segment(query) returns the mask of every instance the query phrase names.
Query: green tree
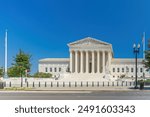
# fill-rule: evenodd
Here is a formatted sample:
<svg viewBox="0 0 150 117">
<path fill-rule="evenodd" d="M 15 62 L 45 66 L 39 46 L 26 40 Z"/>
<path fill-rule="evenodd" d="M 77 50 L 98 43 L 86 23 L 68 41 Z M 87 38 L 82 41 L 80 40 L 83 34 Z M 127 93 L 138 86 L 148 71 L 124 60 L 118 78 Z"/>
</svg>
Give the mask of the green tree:
<svg viewBox="0 0 150 117">
<path fill-rule="evenodd" d="M 11 69 L 10 67 L 10 76 L 11 74 L 14 78 L 16 74 L 16 78 L 17 76 L 21 76 L 21 77 L 26 75 L 26 70 L 30 70 L 31 69 L 31 65 L 30 61 L 31 59 L 31 55 L 25 53 L 21 50 L 19 50 L 19 52 L 14 58 L 12 65 L 13 65 Z"/>
<path fill-rule="evenodd" d="M 0 71 L 0 77 L 4 76 L 3 75 L 3 68 L 1 66 Z"/>
<path fill-rule="evenodd" d="M 38 72 L 34 74 L 33 77 L 38 78 L 51 78 L 52 76 L 52 74 L 48 73 Z"/>
<path fill-rule="evenodd" d="M 11 77 L 20 77 L 20 73 L 18 69 L 16 68 L 18 67 L 13 66 L 9 68 L 8 69 L 8 76 Z"/>
<path fill-rule="evenodd" d="M 150 50 L 146 50 L 145 53 L 145 60 L 143 62 L 145 65 L 145 69 L 146 67 L 148 72 L 150 69 Z"/>
</svg>

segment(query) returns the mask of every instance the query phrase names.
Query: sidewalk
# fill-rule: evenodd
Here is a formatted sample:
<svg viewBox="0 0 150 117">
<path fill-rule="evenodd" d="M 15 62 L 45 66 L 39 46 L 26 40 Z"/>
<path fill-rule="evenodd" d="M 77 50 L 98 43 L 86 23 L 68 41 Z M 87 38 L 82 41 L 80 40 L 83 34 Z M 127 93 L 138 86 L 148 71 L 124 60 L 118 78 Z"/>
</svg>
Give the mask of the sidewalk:
<svg viewBox="0 0 150 117">
<path fill-rule="evenodd" d="M 50 88 L 34 88 L 31 90 L 42 91 L 118 91 L 129 90 L 133 90 L 132 87 L 65 87 L 61 88 L 63 87 L 59 87 L 55 88 L 57 87 L 54 87 Z"/>
<path fill-rule="evenodd" d="M 69 88 L 40 88 L 32 89 L 32 91 L 146 91 L 150 91 L 150 87 L 146 87 L 142 90 L 141 90 L 138 88 L 139 89 L 134 89 L 134 87 L 88 87 L 84 88 L 80 87 L 82 88 L 78 87 L 74 88 L 75 87 L 71 87 Z"/>
</svg>

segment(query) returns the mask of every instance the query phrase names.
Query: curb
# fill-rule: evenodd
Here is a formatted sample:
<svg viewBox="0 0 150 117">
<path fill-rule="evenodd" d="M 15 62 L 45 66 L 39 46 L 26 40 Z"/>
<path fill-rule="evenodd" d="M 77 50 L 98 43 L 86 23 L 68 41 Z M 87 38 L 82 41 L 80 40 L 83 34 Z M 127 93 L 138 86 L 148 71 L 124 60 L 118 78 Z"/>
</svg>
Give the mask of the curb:
<svg viewBox="0 0 150 117">
<path fill-rule="evenodd" d="M 37 90 L 14 90 L 16 91 L 12 90 L 0 90 L 0 92 L 9 92 L 7 93 L 12 92 L 59 92 L 57 93 L 66 92 L 84 92 L 88 91 L 93 92 L 106 92 L 104 91 L 109 92 L 123 92 L 127 91 L 125 92 L 130 91 L 131 93 L 131 91 L 135 92 L 133 91 L 146 91 L 150 92 L 150 90 L 146 90 L 132 89 L 116 89 L 118 90 L 112 89 L 113 90 L 109 89 L 103 89 L 99 90 L 95 89 L 90 90 L 92 89 L 86 90 L 70 90 L 72 89 L 68 90 L 70 89 L 62 90 L 55 90 L 57 89 L 48 90 L 42 89 L 44 90 L 40 89 L 35 89 Z"/>
</svg>

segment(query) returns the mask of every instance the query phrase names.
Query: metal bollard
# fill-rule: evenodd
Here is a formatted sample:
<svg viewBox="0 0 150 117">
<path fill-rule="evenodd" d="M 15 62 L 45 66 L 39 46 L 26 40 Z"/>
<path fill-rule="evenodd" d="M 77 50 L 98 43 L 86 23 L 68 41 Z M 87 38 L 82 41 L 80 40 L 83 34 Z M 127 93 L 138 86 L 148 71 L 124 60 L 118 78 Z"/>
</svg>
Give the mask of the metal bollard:
<svg viewBox="0 0 150 117">
<path fill-rule="evenodd" d="M 92 82 L 92 87 L 94 87 L 94 82 Z"/>
<path fill-rule="evenodd" d="M 51 82 L 51 87 L 53 87 L 53 82 Z"/>
<path fill-rule="evenodd" d="M 9 87 L 11 87 L 11 81 L 9 84 Z"/>
<path fill-rule="evenodd" d="M 87 80 L 86 86 L 88 87 L 88 82 Z"/>
<path fill-rule="evenodd" d="M 117 86 L 119 86 L 118 82 L 117 81 Z"/>
<path fill-rule="evenodd" d="M 127 85 L 127 80 L 126 82 L 126 87 Z"/>
<path fill-rule="evenodd" d="M 108 81 L 108 85 L 109 87 L 109 83 Z"/>
<path fill-rule="evenodd" d="M 47 87 L 47 82 L 45 82 L 45 87 Z"/>
<path fill-rule="evenodd" d="M 104 83 L 103 81 L 103 88 L 105 84 Z"/>
<path fill-rule="evenodd" d="M 63 81 L 63 87 L 65 87 L 65 83 Z"/>
<path fill-rule="evenodd" d="M 57 82 L 57 87 L 59 87 L 59 82 Z"/>
<path fill-rule="evenodd" d="M 97 82 L 97 87 L 99 87 L 99 82 Z"/>
<path fill-rule="evenodd" d="M 27 82 L 27 88 L 28 86 L 28 80 Z"/>
<path fill-rule="evenodd" d="M 39 88 L 41 86 L 39 81 Z"/>
<path fill-rule="evenodd" d="M 71 87 L 71 83 L 69 81 L 69 87 Z"/>
<path fill-rule="evenodd" d="M 83 85 L 81 80 L 81 82 L 81 88 Z"/>
<path fill-rule="evenodd" d="M 75 87 L 77 87 L 77 82 L 75 82 Z"/>
<path fill-rule="evenodd" d="M 33 83 L 33 87 L 35 87 L 34 82 Z"/>
<path fill-rule="evenodd" d="M 122 82 L 122 87 L 123 85 L 123 80 Z"/>
<path fill-rule="evenodd" d="M 23 83 L 21 81 L 21 87 L 23 87 Z"/>
</svg>

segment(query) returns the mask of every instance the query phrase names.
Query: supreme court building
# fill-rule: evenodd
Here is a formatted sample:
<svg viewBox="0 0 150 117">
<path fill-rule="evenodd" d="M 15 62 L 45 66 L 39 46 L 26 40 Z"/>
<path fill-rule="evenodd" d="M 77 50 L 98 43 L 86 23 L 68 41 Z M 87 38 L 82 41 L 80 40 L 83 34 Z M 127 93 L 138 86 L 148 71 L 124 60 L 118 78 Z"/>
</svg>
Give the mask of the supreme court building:
<svg viewBox="0 0 150 117">
<path fill-rule="evenodd" d="M 83 79 L 100 79 L 100 78 L 104 79 L 107 77 L 111 78 L 130 77 L 135 77 L 135 59 L 119 58 L 114 58 L 113 53 L 113 49 L 111 44 L 100 40 L 95 39 L 95 38 L 88 37 L 83 39 L 82 39 L 68 44 L 70 54 L 70 58 L 47 58 L 39 60 L 39 72 L 50 73 L 57 76 L 57 74 L 60 78 L 64 78 Z M 144 71 L 146 77 L 150 74 L 144 69 L 142 62 L 142 59 L 138 59 L 138 77 L 143 77 L 143 73 Z"/>
</svg>

